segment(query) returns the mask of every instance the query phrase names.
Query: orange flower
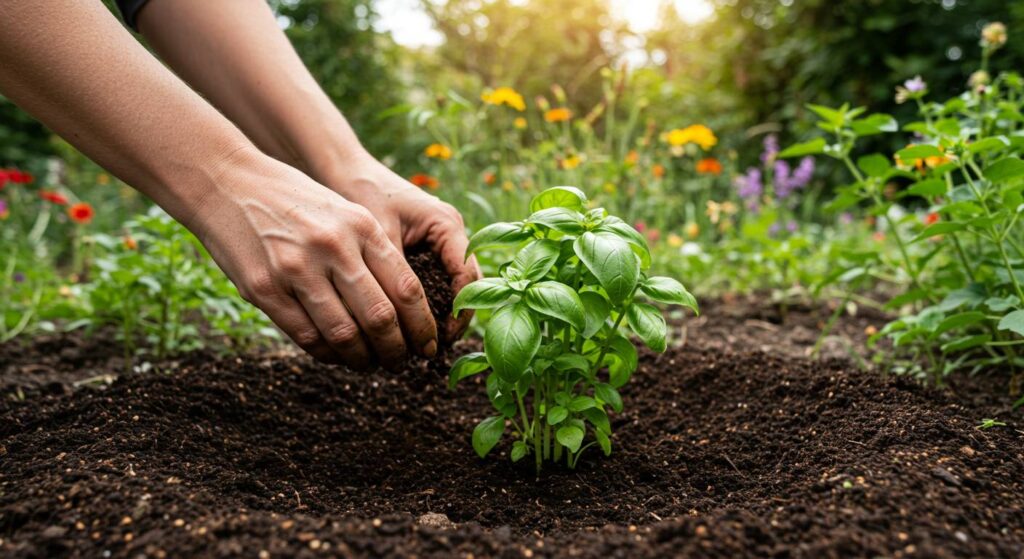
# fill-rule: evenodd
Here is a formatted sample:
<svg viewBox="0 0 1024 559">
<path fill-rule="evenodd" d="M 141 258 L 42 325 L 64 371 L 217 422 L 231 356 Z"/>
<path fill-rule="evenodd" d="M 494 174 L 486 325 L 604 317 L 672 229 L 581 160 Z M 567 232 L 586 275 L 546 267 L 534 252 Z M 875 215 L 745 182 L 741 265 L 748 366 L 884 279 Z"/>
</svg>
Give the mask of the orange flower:
<svg viewBox="0 0 1024 559">
<path fill-rule="evenodd" d="M 931 212 L 925 216 L 924 221 L 925 225 L 931 225 L 939 221 L 940 217 L 937 212 Z"/>
<path fill-rule="evenodd" d="M 137 241 L 133 237 L 126 235 L 122 241 L 124 247 L 129 250 L 136 250 L 138 247 Z"/>
<path fill-rule="evenodd" d="M 684 232 L 688 238 L 693 239 L 698 238 L 700 231 L 698 224 L 691 222 L 686 224 L 684 228 Z"/>
<path fill-rule="evenodd" d="M 717 176 L 721 174 L 723 170 L 722 164 L 716 158 L 705 158 L 697 162 L 696 171 L 701 174 L 711 174 Z"/>
<path fill-rule="evenodd" d="M 572 117 L 572 113 L 570 109 L 562 107 L 563 108 L 557 108 L 551 109 L 545 112 L 544 117 L 545 121 L 550 123 L 563 122 L 570 120 Z"/>
<path fill-rule="evenodd" d="M 513 122 L 515 128 L 522 130 L 527 128 L 528 124 L 527 120 L 522 117 L 517 117 Z"/>
<path fill-rule="evenodd" d="M 489 185 L 493 185 L 496 181 L 496 177 L 495 173 L 491 172 L 486 172 L 483 176 L 483 180 L 485 184 Z"/>
<path fill-rule="evenodd" d="M 54 204 L 63 206 L 68 203 L 67 197 L 59 193 L 51 191 L 43 190 L 40 193 L 40 197 L 44 200 L 48 201 Z"/>
<path fill-rule="evenodd" d="M 450 147 L 439 143 L 435 143 L 428 146 L 427 147 L 424 152 L 427 157 L 439 159 L 443 160 L 447 160 L 451 158 L 453 153 Z"/>
<path fill-rule="evenodd" d="M 625 161 L 627 165 L 632 166 L 638 162 L 639 158 L 639 153 L 635 150 L 630 150 L 625 157 Z"/>
<path fill-rule="evenodd" d="M 875 231 L 872 236 L 875 241 L 880 242 L 884 241 L 886 237 L 884 233 L 884 232 L 879 231 Z"/>
<path fill-rule="evenodd" d="M 559 163 L 560 168 L 565 170 L 569 170 L 576 169 L 581 164 L 582 160 L 579 155 L 570 155 L 565 158 L 560 160 Z"/>
<path fill-rule="evenodd" d="M 664 166 L 660 164 L 655 164 L 652 168 L 652 173 L 654 177 L 659 179 L 664 177 L 666 173 L 666 170 Z"/>
<path fill-rule="evenodd" d="M 91 222 L 95 214 L 95 212 L 91 205 L 84 202 L 80 202 L 70 206 L 67 211 L 68 216 L 75 222 L 83 225 Z"/>
<path fill-rule="evenodd" d="M 422 188 L 426 187 L 432 190 L 436 190 L 439 186 L 439 182 L 437 178 L 431 176 L 426 174 L 415 174 L 409 179 L 412 184 Z"/>
</svg>

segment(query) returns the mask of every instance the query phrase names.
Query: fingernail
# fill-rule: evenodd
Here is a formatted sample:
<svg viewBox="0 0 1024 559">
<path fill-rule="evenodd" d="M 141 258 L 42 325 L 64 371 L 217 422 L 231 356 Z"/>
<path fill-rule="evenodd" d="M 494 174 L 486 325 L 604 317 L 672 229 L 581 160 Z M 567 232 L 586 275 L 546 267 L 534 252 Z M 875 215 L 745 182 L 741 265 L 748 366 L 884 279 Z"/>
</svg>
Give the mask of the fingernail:
<svg viewBox="0 0 1024 559">
<path fill-rule="evenodd" d="M 423 348 L 423 353 L 426 357 L 430 358 L 435 356 L 437 351 L 437 344 L 436 340 L 432 340 L 426 344 Z"/>
</svg>

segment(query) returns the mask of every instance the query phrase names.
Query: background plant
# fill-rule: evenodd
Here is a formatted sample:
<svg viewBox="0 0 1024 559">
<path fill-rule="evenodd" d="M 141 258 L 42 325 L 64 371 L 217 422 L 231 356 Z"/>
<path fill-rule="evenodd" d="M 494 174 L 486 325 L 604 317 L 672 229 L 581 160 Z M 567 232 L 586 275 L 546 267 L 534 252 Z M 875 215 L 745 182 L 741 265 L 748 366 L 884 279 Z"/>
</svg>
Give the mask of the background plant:
<svg viewBox="0 0 1024 559">
<path fill-rule="evenodd" d="M 538 474 L 545 460 L 558 461 L 564 456 L 567 466 L 575 467 L 583 451 L 596 443 L 606 455 L 611 453 L 611 428 L 607 410 L 621 413 L 623 404 L 618 389 L 627 383 L 637 366 L 637 351 L 620 328 L 625 326 L 655 352 L 667 349 L 667 327 L 659 309 L 641 299 L 697 309 L 696 300 L 676 279 L 646 275 L 651 258 L 643 235 L 602 208 L 587 209 L 587 198 L 580 189 L 558 186 L 541 192 L 530 202 L 531 215 L 523 221 L 491 224 L 471 236 L 469 254 L 499 246 L 516 246 L 515 258 L 500 265 L 500 275 L 473 282 L 457 295 L 453 312 L 465 309 L 492 309 L 484 334 L 484 351 L 465 355 L 452 364 L 449 386 L 470 376 L 491 370 L 486 382 L 489 399 L 499 414 L 482 420 L 473 431 L 473 447 L 481 457 L 486 456 L 500 440 L 509 422 L 515 436 L 510 457 L 515 462 L 533 453 Z M 594 440 L 583 444 L 589 430 Z"/>
</svg>

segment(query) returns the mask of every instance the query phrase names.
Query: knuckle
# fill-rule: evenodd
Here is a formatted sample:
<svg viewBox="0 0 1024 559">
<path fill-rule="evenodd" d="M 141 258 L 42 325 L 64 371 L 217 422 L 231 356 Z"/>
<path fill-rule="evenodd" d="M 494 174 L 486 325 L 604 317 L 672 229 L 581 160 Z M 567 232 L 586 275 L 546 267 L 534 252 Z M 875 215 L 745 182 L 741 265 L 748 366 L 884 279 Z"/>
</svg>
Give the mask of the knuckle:
<svg viewBox="0 0 1024 559">
<path fill-rule="evenodd" d="M 307 328 L 303 328 L 292 332 L 291 337 L 296 344 L 303 348 L 312 348 L 321 340 L 319 332 L 314 329 Z"/>
<path fill-rule="evenodd" d="M 279 291 L 278 287 L 271 274 L 267 273 L 260 273 L 249 279 L 239 291 L 243 299 L 253 304 L 257 304 L 260 301 L 275 297 Z"/>
<path fill-rule="evenodd" d="M 410 270 L 405 270 L 400 273 L 396 286 L 396 298 L 397 302 L 403 305 L 411 305 L 419 302 L 424 296 L 422 285 L 418 277 Z"/>
<path fill-rule="evenodd" d="M 384 333 L 397 324 L 397 314 L 392 304 L 387 299 L 382 299 L 369 307 L 365 317 L 367 329 L 372 332 L 378 334 Z"/>
<path fill-rule="evenodd" d="M 364 208 L 355 208 L 352 219 L 352 226 L 356 232 L 363 236 L 370 236 L 382 231 L 377 221 L 369 211 Z"/>
<path fill-rule="evenodd" d="M 356 345 L 360 338 L 360 333 L 358 328 L 352 321 L 345 321 L 331 327 L 325 334 L 327 342 L 332 346 L 349 347 Z"/>
<path fill-rule="evenodd" d="M 292 277 L 301 275 L 305 273 L 307 267 L 306 260 L 297 254 L 289 254 L 279 258 L 276 267 L 280 274 L 287 277 Z"/>
</svg>

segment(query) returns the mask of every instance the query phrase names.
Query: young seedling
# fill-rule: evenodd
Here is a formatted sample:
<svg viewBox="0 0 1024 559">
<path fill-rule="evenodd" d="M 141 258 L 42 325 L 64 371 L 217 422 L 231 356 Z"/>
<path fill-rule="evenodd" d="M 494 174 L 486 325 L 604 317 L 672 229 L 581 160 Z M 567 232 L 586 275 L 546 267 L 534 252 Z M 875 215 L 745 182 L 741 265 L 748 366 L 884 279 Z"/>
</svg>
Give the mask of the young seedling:
<svg viewBox="0 0 1024 559">
<path fill-rule="evenodd" d="M 659 309 L 641 298 L 664 304 L 681 305 L 697 311 L 696 299 L 677 281 L 667 277 L 647 277 L 651 254 L 641 233 L 601 208 L 586 210 L 587 196 L 574 187 L 555 187 L 538 194 L 530 203 L 531 214 L 525 221 L 493 224 L 478 231 L 469 241 L 468 254 L 500 246 L 516 247 L 514 259 L 501 265 L 499 277 L 484 278 L 465 287 L 454 300 L 454 314 L 464 309 L 490 309 L 492 313 L 484 331 L 484 351 L 465 355 L 452 364 L 449 387 L 468 377 L 490 370 L 486 383 L 487 394 L 498 414 L 482 420 L 473 431 L 472 443 L 479 456 L 487 456 L 510 426 L 515 437 L 510 458 L 516 462 L 533 453 L 538 474 L 544 461 L 562 461 L 573 469 L 584 451 L 596 443 L 607 456 L 612 448 L 608 410 L 621 413 L 623 405 L 618 389 L 628 382 L 638 363 L 637 350 L 622 329 L 627 328 L 655 352 L 666 350 L 667 325 Z M 585 443 L 589 431 L 593 439 Z"/>
</svg>

